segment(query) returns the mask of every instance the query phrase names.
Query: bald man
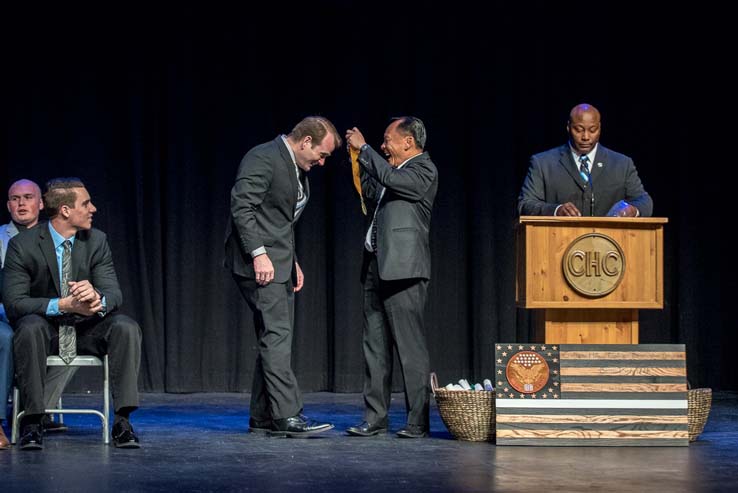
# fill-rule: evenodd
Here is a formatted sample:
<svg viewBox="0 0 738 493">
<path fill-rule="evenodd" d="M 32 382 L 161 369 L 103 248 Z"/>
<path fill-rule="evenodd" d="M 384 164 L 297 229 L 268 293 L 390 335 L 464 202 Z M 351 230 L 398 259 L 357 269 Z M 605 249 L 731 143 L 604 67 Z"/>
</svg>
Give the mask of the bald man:
<svg viewBox="0 0 738 493">
<path fill-rule="evenodd" d="M 8 191 L 7 209 L 12 220 L 7 224 L 0 226 L 0 267 L 4 266 L 8 245 L 11 238 L 26 230 L 34 227 L 38 224 L 40 212 L 44 207 L 40 187 L 33 181 L 26 179 L 20 179 L 12 184 Z M 8 322 L 4 307 L 0 298 L 0 425 L 7 417 L 6 403 L 13 377 L 13 332 Z M 76 368 L 52 367 L 47 370 L 44 398 L 47 408 L 55 407 L 63 390 L 76 371 Z M 68 428 L 60 423 L 51 421 L 46 417 L 43 422 L 45 432 L 64 431 Z M 0 450 L 10 448 L 6 438 L 0 426 Z M 2 292 L 2 271 L 0 271 L 0 292 Z"/>
<path fill-rule="evenodd" d="M 616 216 L 623 217 L 652 216 L 653 202 L 643 186 L 631 158 L 606 148 L 599 143 L 601 131 L 601 114 L 594 106 L 584 103 L 576 106 L 571 110 L 566 127 L 569 137 L 568 144 L 531 156 L 530 166 L 518 199 L 518 211 L 520 215 L 552 216 Z"/>
</svg>

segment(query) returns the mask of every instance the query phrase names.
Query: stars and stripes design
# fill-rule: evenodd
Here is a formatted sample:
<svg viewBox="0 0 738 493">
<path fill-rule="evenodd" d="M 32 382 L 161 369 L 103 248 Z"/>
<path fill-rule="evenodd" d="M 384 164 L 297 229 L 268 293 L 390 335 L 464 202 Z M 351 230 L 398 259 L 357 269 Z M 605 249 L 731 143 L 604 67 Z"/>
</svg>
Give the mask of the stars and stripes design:
<svg viewBox="0 0 738 493">
<path fill-rule="evenodd" d="M 496 436 L 498 445 L 598 445 L 607 446 L 628 445 L 649 446 L 688 445 L 688 418 L 685 345 L 584 345 L 576 344 L 554 345 L 499 343 L 495 345 Z"/>
</svg>

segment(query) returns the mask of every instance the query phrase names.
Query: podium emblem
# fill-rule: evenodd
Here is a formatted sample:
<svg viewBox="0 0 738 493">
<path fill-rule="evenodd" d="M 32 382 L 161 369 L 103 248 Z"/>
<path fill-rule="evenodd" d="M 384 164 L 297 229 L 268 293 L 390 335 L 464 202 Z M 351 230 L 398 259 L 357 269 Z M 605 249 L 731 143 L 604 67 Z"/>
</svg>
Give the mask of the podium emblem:
<svg viewBox="0 0 738 493">
<path fill-rule="evenodd" d="M 623 277 L 625 270 L 625 258 L 622 249 L 615 240 L 601 233 L 589 233 L 576 238 L 569 246 L 562 258 L 562 265 L 565 277 L 568 283 L 576 292 L 589 297 L 600 297 L 608 294 L 617 288 Z"/>
</svg>

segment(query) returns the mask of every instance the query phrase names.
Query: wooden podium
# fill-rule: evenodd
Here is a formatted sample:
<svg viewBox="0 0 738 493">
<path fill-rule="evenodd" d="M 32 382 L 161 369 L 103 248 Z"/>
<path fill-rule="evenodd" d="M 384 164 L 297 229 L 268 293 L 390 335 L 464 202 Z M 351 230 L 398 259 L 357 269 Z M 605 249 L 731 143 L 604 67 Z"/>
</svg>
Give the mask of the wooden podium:
<svg viewBox="0 0 738 493">
<path fill-rule="evenodd" d="M 517 234 L 517 288 L 516 299 L 518 306 L 537 310 L 535 341 L 550 344 L 638 344 L 638 309 L 663 309 L 663 227 L 669 220 L 664 218 L 559 217 L 553 216 L 520 216 Z"/>
</svg>

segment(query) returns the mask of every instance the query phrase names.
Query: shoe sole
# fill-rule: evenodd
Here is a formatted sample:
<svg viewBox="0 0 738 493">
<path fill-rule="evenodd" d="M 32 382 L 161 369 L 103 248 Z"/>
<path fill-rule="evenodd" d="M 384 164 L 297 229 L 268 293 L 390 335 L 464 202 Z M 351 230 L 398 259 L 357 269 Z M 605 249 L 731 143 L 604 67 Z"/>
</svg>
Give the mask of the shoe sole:
<svg viewBox="0 0 738 493">
<path fill-rule="evenodd" d="M 401 433 L 399 432 L 395 434 L 400 438 L 406 438 L 410 439 L 419 438 L 424 438 L 429 436 L 429 432 L 424 432 L 421 434 L 413 434 Z"/>
<path fill-rule="evenodd" d="M 20 447 L 21 450 L 43 450 L 43 445 L 33 443 L 35 444 L 29 444 L 21 446 Z"/>
<path fill-rule="evenodd" d="M 138 449 L 142 447 L 139 443 L 131 442 L 129 443 L 120 444 L 114 443 L 114 447 L 116 448 L 125 449 Z"/>
<path fill-rule="evenodd" d="M 272 430 L 268 428 L 249 427 L 248 431 L 250 432 L 248 433 L 264 434 L 262 435 L 272 432 Z"/>
<path fill-rule="evenodd" d="M 278 431 L 270 430 L 268 435 L 274 437 L 299 438 L 307 438 L 334 428 L 334 425 L 328 425 L 328 426 L 314 430 L 303 432 Z"/>
<path fill-rule="evenodd" d="M 68 431 L 68 427 L 58 427 L 54 428 L 44 428 L 44 433 L 59 433 Z"/>
<path fill-rule="evenodd" d="M 382 428 L 376 430 L 372 432 L 365 433 L 355 429 L 347 429 L 346 431 L 349 435 L 353 436 L 362 437 L 368 437 L 375 436 L 381 434 L 386 434 L 389 430 L 386 428 Z"/>
</svg>

